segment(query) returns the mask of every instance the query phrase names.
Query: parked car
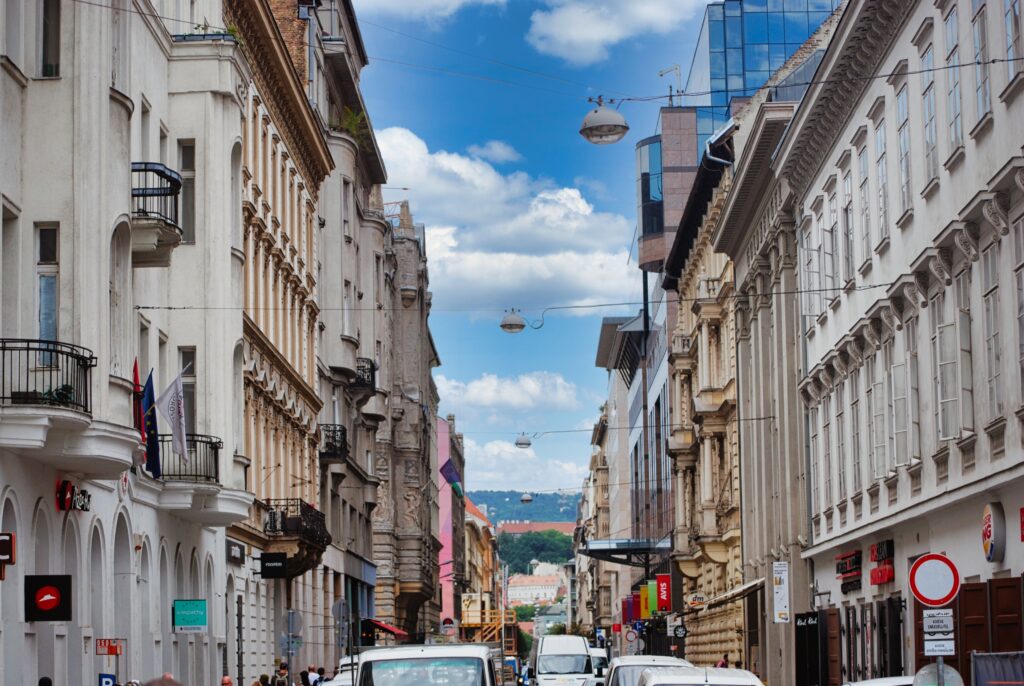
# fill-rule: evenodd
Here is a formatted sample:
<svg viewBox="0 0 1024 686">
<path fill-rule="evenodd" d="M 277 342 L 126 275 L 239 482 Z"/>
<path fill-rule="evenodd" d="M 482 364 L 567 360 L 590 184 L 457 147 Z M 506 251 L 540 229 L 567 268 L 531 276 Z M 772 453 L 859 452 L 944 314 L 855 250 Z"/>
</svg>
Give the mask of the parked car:
<svg viewBox="0 0 1024 686">
<path fill-rule="evenodd" d="M 764 686 L 758 677 L 750 671 L 730 668 L 707 668 L 690 666 L 688 667 L 675 667 L 667 669 L 647 668 L 641 674 L 637 686 Z"/>
<path fill-rule="evenodd" d="M 356 686 L 502 686 L 495 671 L 491 647 L 479 644 L 455 644 L 451 645 L 420 645 L 366 649 L 359 657 Z"/>
<path fill-rule="evenodd" d="M 638 656 L 620 656 L 611 660 L 603 681 L 606 686 L 636 686 L 643 670 L 647 668 L 661 668 L 684 667 L 692 666 L 691 662 L 681 659 L 667 656 L 642 655 Z M 595 678 L 586 686 L 597 686 L 600 682 Z"/>
<path fill-rule="evenodd" d="M 537 650 L 535 664 L 528 673 L 531 681 L 539 686 L 581 686 L 594 676 L 589 645 L 584 637 L 569 635 L 545 635 L 540 638 Z"/>
</svg>

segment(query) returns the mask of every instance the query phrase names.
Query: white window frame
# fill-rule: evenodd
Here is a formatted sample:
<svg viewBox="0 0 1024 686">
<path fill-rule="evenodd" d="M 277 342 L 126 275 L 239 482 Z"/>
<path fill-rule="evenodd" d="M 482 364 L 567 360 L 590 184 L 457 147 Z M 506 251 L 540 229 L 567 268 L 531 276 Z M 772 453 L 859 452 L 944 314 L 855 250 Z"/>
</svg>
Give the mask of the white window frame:
<svg viewBox="0 0 1024 686">
<path fill-rule="evenodd" d="M 920 416 L 919 364 L 918 339 L 918 321 L 917 317 L 910 317 L 904 324 L 904 338 L 907 363 L 909 400 L 908 404 L 909 420 L 909 463 L 913 464 L 921 459 Z"/>
<path fill-rule="evenodd" d="M 35 224 L 34 239 L 34 248 L 36 263 L 37 336 L 41 340 L 57 341 L 60 337 L 60 233 L 60 225 L 53 223 Z M 41 236 L 43 231 L 55 231 L 55 254 L 53 260 L 43 260 L 41 253 Z M 52 330 L 44 331 L 43 310 L 44 293 L 52 292 Z M 52 352 L 40 351 L 35 362 L 40 367 L 49 367 L 58 363 Z M 52 284 L 49 288 L 44 288 L 44 283 Z"/>
<path fill-rule="evenodd" d="M 884 387 L 884 361 L 882 351 L 876 351 L 872 356 L 870 363 L 872 390 L 871 395 L 872 409 L 872 425 L 870 435 L 872 439 L 872 462 L 873 476 L 875 480 L 885 478 L 887 461 L 886 453 L 887 445 L 886 417 L 887 401 L 887 394 Z"/>
<path fill-rule="evenodd" d="M 807 222 L 807 227 L 801 232 L 802 248 L 803 254 L 801 274 L 804 284 L 803 313 L 807 321 L 804 322 L 804 330 L 809 329 L 813 324 L 814 320 L 821 312 L 823 308 L 823 301 L 820 289 L 819 247 L 814 244 L 815 233 L 813 220 Z"/>
<path fill-rule="evenodd" d="M 871 203 L 869 181 L 869 168 L 867 146 L 863 145 L 858 152 L 859 193 L 860 209 L 860 219 L 862 235 L 862 243 L 864 258 L 862 262 L 870 261 L 872 248 L 871 239 Z"/>
<path fill-rule="evenodd" d="M 193 346 L 182 346 L 178 348 L 179 364 L 185 401 L 183 404 L 186 424 L 186 433 L 198 433 L 197 420 L 199 416 L 197 405 L 199 396 L 198 395 L 197 383 L 199 358 L 197 348 Z M 191 366 L 186 369 L 187 362 L 191 362 Z M 186 402 L 191 396 L 192 402 Z M 188 357 L 193 358 L 188 361 Z"/>
<path fill-rule="evenodd" d="M 896 357 L 896 345 L 892 343 L 889 354 L 895 356 L 891 361 L 890 372 L 891 413 L 892 439 L 888 465 L 889 471 L 894 471 L 896 467 L 904 466 L 909 463 L 909 377 L 905 347 L 900 355 Z"/>
<path fill-rule="evenodd" d="M 850 411 L 850 422 L 851 432 L 850 451 L 852 476 L 851 485 L 853 494 L 859 494 L 862 488 L 861 438 L 860 423 L 860 369 L 851 370 L 849 375 Z"/>
<path fill-rule="evenodd" d="M 197 202 L 198 186 L 196 182 L 196 168 L 198 164 L 198 147 L 194 139 L 178 139 L 178 155 L 179 171 L 182 181 L 182 188 L 180 198 L 179 225 L 182 231 L 181 244 L 195 244 L 197 232 Z M 191 148 L 192 154 L 191 167 L 185 168 L 185 148 Z M 186 216 L 190 216 L 192 225 L 186 226 Z M 190 192 L 186 193 L 186 187 L 190 188 Z M 191 207 L 186 207 L 187 203 Z"/>
<path fill-rule="evenodd" d="M 987 34 L 988 30 L 986 23 L 986 8 L 983 4 L 972 19 L 972 28 L 974 44 L 975 79 L 975 99 L 977 119 L 979 122 L 986 115 L 991 112 L 991 90 Z"/>
<path fill-rule="evenodd" d="M 847 496 L 846 464 L 845 397 L 845 385 L 842 381 L 836 385 L 835 397 L 836 401 L 836 470 L 837 502 L 843 502 Z"/>
<path fill-rule="evenodd" d="M 843 190 L 842 229 L 844 238 L 843 253 L 843 263 L 844 281 L 849 282 L 854 279 L 855 269 L 855 248 L 853 208 L 852 174 L 848 169 L 843 176 L 842 186 Z"/>
<path fill-rule="evenodd" d="M 1018 369 L 1021 397 L 1022 402 L 1024 402 L 1024 214 L 1012 223 L 1012 232 L 1014 251 L 1013 257 L 1015 268 L 1014 276 L 1016 289 L 1017 342 L 1018 357 Z"/>
<path fill-rule="evenodd" d="M 1002 415 L 1003 410 L 1000 377 L 1001 360 L 999 319 L 1000 315 L 999 296 L 999 265 L 1000 251 L 998 242 L 994 242 L 982 251 L 981 261 L 982 265 L 982 296 L 984 316 L 983 321 L 984 330 L 988 411 L 988 419 L 994 419 Z"/>
<path fill-rule="evenodd" d="M 925 167 L 926 183 L 938 177 L 938 165 L 935 88 L 934 67 L 934 49 L 932 44 L 928 44 L 921 54 L 922 104 L 922 111 L 925 157 Z"/>
<path fill-rule="evenodd" d="M 959 408 L 959 420 L 961 431 L 974 432 L 974 411 L 972 342 L 971 290 L 972 274 L 969 267 L 957 274 L 954 280 L 958 350 L 958 373 L 960 393 Z"/>
<path fill-rule="evenodd" d="M 945 18 L 947 97 L 948 131 L 951 152 L 963 145 L 962 99 L 961 89 L 960 72 L 959 43 L 958 10 L 955 3 Z"/>
<path fill-rule="evenodd" d="M 1024 67 L 1019 60 L 1024 56 L 1022 49 L 1021 24 L 1021 11 L 1020 0 L 1004 0 L 1004 20 L 1006 43 L 1007 75 L 1008 81 L 1012 81 L 1021 71 Z"/>
<path fill-rule="evenodd" d="M 879 242 L 889 237 L 887 163 L 886 151 L 887 147 L 885 125 L 885 119 L 881 118 L 875 128 L 875 177 L 878 206 L 877 207 L 879 232 L 878 230 Z"/>
<path fill-rule="evenodd" d="M 822 293 L 829 300 L 837 296 L 836 290 L 838 275 L 836 256 L 836 223 L 832 221 L 834 213 L 835 198 L 834 191 L 829 200 L 830 212 L 829 224 L 825 225 L 823 214 L 817 214 L 816 223 L 820 230 L 820 241 L 819 245 L 820 255 L 820 274 Z"/>
<path fill-rule="evenodd" d="M 810 478 L 812 487 L 811 500 L 811 512 L 816 513 L 821 512 L 820 486 L 818 477 L 819 473 L 818 457 L 819 453 L 818 446 L 819 429 L 818 424 L 819 407 L 812 407 L 809 411 L 809 419 L 811 427 L 810 456 L 809 460 L 811 472 Z"/>
<path fill-rule="evenodd" d="M 898 156 L 898 164 L 900 195 L 900 211 L 901 215 L 912 207 L 911 174 L 911 156 L 908 85 L 904 84 L 899 87 L 896 97 Z"/>
<path fill-rule="evenodd" d="M 892 337 L 882 343 L 883 372 L 885 384 L 886 401 L 885 406 L 885 420 L 886 424 L 885 441 L 885 457 L 882 463 L 886 476 L 890 475 L 895 472 L 896 430 L 895 420 L 896 416 L 895 408 L 896 404 L 895 392 L 897 388 L 893 381 L 893 371 L 895 367 L 900 367 L 903 372 L 902 377 L 905 381 L 905 367 L 901 360 L 897 361 L 895 341 Z"/>
<path fill-rule="evenodd" d="M 822 397 L 822 458 L 823 480 L 823 493 L 822 506 L 826 509 L 830 508 L 833 502 L 832 483 L 832 461 L 831 446 L 832 442 L 831 425 L 831 398 L 829 394 Z"/>
</svg>

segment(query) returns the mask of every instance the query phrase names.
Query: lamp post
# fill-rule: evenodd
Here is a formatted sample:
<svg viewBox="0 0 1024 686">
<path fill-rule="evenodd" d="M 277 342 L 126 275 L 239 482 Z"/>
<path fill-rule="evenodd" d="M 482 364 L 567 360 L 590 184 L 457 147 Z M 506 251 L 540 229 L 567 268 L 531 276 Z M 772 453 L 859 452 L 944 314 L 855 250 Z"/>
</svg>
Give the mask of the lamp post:
<svg viewBox="0 0 1024 686">
<path fill-rule="evenodd" d="M 606 145 L 616 143 L 622 139 L 630 129 L 624 117 L 618 111 L 605 107 L 603 96 L 598 96 L 596 100 L 589 98 L 590 102 L 596 103 L 597 107 L 589 112 L 583 120 L 579 133 L 589 142 L 596 145 Z M 609 99 L 609 103 L 616 102 Z"/>
</svg>

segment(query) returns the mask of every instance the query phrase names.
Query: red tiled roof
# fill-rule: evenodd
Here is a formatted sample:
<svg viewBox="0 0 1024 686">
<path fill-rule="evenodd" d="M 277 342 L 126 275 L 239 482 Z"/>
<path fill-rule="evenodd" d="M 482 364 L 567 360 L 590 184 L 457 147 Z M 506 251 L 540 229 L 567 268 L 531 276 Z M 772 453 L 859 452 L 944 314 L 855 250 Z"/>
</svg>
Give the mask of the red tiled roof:
<svg viewBox="0 0 1024 686">
<path fill-rule="evenodd" d="M 556 585 L 560 583 L 560 578 L 556 575 L 536 575 L 538 576 L 517 574 L 510 577 L 508 584 L 512 586 Z"/>
<path fill-rule="evenodd" d="M 465 507 L 466 513 L 482 520 L 488 526 L 493 526 L 493 525 L 483 512 L 473 503 L 471 499 L 467 496 L 465 499 Z"/>
<path fill-rule="evenodd" d="M 521 534 L 532 532 L 540 532 L 554 530 L 567 535 L 573 535 L 576 525 L 572 522 L 502 522 L 498 527 L 498 533 Z"/>
</svg>

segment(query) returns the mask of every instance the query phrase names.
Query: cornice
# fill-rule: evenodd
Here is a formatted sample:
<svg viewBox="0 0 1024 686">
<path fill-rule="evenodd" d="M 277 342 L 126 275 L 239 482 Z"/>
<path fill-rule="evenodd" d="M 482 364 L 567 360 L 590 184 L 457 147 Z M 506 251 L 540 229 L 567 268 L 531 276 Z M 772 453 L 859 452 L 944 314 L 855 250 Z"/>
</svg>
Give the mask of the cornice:
<svg viewBox="0 0 1024 686">
<path fill-rule="evenodd" d="M 237 28 L 242 38 L 241 49 L 251 67 L 253 79 L 264 102 L 293 155 L 302 176 L 310 182 L 313 193 L 334 166 L 325 138 L 299 81 L 277 24 L 267 0 L 226 0 L 224 7 L 225 21 Z"/>
</svg>

